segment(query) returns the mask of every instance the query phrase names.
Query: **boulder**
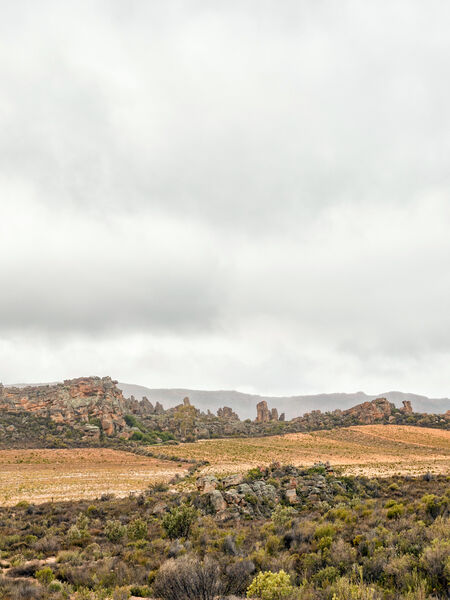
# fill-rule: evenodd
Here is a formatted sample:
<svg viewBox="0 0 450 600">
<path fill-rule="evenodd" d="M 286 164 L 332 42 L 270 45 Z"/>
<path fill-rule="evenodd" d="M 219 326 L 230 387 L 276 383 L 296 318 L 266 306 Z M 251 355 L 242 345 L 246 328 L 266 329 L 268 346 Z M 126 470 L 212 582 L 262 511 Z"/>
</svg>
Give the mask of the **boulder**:
<svg viewBox="0 0 450 600">
<path fill-rule="evenodd" d="M 216 512 L 220 512 L 226 509 L 227 508 L 227 504 L 223 497 L 221 492 L 219 490 L 215 490 L 211 492 L 210 491 L 209 497 L 211 505 L 215 510 Z"/>
<path fill-rule="evenodd" d="M 224 488 L 228 488 L 233 486 L 237 486 L 244 482 L 244 477 L 242 474 L 238 473 L 239 474 L 234 474 L 227 476 L 224 480 L 223 478 L 222 484 Z"/>
<path fill-rule="evenodd" d="M 290 488 L 285 491 L 286 500 L 287 499 L 288 500 L 290 504 L 294 504 L 298 502 L 298 497 L 295 489 L 291 488 Z"/>
</svg>

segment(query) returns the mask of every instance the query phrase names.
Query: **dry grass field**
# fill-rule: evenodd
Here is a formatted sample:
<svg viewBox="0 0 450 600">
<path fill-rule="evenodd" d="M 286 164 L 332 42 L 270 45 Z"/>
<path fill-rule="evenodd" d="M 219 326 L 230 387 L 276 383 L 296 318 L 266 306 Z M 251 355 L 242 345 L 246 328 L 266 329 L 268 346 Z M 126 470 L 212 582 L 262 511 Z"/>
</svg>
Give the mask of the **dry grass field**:
<svg viewBox="0 0 450 600">
<path fill-rule="evenodd" d="M 244 471 L 254 466 L 270 464 L 275 461 L 307 466 L 319 461 L 328 461 L 348 474 L 362 474 L 379 476 L 397 474 L 417 474 L 425 472 L 450 473 L 450 431 L 404 426 L 371 425 L 302 434 L 246 439 L 220 439 L 165 447 L 163 452 L 175 456 L 207 460 L 211 463 L 202 471 L 222 473 Z M 168 480 L 177 473 L 184 474 L 187 466 L 170 461 L 163 461 L 109 449 L 67 449 L 61 450 L 0 450 L 0 504 L 13 505 L 21 500 L 37 502 L 99 497 L 103 493 L 113 493 L 119 496 L 143 490 L 152 482 Z"/>
<path fill-rule="evenodd" d="M 171 461 L 162 461 L 129 453 L 107 449 L 68 449 L 42 450 L 0 450 L 0 505 L 13 505 L 22 500 L 38 503 L 53 500 L 67 500 L 81 498 L 95 498 L 104 493 L 113 493 L 120 497 L 144 489 L 152 482 L 169 480 L 177 473 L 182 474 L 186 473 L 186 465 L 180 466 Z"/>
<path fill-rule="evenodd" d="M 204 470 L 220 472 L 242 471 L 255 466 L 269 464 L 275 461 L 297 465 L 311 465 L 318 461 L 329 461 L 334 467 L 340 467 L 348 474 L 384 475 L 399 474 L 415 474 L 430 471 L 436 473 L 450 473 L 450 431 L 406 426 L 384 425 L 367 425 L 324 431 L 258 438 L 210 440 L 167 448 L 167 452 L 178 456 L 207 460 L 212 464 Z"/>
</svg>

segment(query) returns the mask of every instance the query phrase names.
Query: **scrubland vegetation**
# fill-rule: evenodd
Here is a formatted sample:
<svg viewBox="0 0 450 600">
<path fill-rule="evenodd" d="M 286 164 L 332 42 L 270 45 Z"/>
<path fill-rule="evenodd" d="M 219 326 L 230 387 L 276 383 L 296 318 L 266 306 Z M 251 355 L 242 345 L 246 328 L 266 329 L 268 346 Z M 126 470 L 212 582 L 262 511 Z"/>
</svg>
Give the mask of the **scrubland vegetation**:
<svg viewBox="0 0 450 600">
<path fill-rule="evenodd" d="M 4 600 L 62 599 L 91 600 L 105 598 L 151 597 L 166 600 L 205 600 L 229 597 L 260 598 L 264 600 L 447 599 L 450 580 L 450 477 L 443 475 L 431 475 L 382 478 L 353 477 L 331 472 L 322 466 L 302 469 L 274 464 L 266 468 L 253 468 L 244 477 L 210 478 L 190 476 L 176 483 L 154 485 L 141 494 L 120 499 L 106 496 L 99 499 L 34 505 L 26 502 L 0 509 L 0 597 Z"/>
</svg>

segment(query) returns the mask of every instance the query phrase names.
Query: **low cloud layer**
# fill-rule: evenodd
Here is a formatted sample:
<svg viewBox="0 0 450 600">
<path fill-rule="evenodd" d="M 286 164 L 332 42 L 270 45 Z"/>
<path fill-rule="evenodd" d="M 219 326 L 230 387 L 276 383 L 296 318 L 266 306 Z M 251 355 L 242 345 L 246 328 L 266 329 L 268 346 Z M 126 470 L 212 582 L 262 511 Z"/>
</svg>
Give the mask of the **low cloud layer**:
<svg viewBox="0 0 450 600">
<path fill-rule="evenodd" d="M 152 387 L 232 388 L 271 394 L 397 389 L 447 397 L 450 350 L 450 210 L 448 157 L 450 148 L 450 84 L 446 75 L 450 66 L 449 3 L 387 2 L 191 2 L 80 2 L 70 7 L 51 1 L 10 3 L 2 2 L 0 29 L 0 381 L 53 380 L 84 374 L 103 374 Z"/>
</svg>

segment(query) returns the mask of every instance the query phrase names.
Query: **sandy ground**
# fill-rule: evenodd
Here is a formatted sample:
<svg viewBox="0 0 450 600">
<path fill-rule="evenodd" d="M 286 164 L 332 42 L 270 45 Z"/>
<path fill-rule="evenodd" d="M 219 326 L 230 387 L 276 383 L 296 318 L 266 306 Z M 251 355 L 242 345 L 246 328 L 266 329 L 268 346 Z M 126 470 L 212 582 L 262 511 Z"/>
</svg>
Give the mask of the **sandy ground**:
<svg viewBox="0 0 450 600">
<path fill-rule="evenodd" d="M 140 492 L 154 482 L 170 480 L 177 473 L 186 474 L 186 465 L 180 466 L 175 462 L 164 461 L 109 449 L 56 449 L 54 450 L 0 450 L 0 505 L 13 505 L 22 500 L 35 503 L 82 498 L 96 498 L 105 493 L 112 493 L 118 496 L 124 496 L 132 492 Z"/>
<path fill-rule="evenodd" d="M 179 456 L 208 460 L 211 464 L 204 472 L 222 472 L 243 471 L 255 466 L 269 464 L 274 461 L 308 466 L 320 461 L 329 461 L 331 465 L 338 467 L 348 474 L 364 474 L 370 476 L 386 476 L 394 474 L 419 474 L 429 471 L 435 473 L 450 473 L 450 431 L 405 426 L 383 425 L 372 425 L 368 426 L 357 426 L 327 431 L 260 438 L 207 440 L 201 443 L 189 444 L 171 448 L 168 453 L 175 453 Z"/>
<path fill-rule="evenodd" d="M 244 471 L 256 466 L 277 462 L 308 466 L 320 461 L 327 461 L 347 474 L 364 474 L 368 476 L 413 475 L 428 472 L 450 474 L 450 431 L 406 426 L 373 425 L 352 427 L 326 431 L 259 438 L 209 440 L 195 443 L 164 447 L 164 452 L 175 456 L 208 460 L 211 464 L 203 469 L 203 473 L 226 473 Z M 186 464 L 164 461 L 109 449 L 58 450 L 0 450 L 0 504 L 13 505 L 20 501 L 39 502 L 98 497 L 105 492 L 120 496 L 144 490 L 153 482 L 170 480 L 176 473 L 186 474 Z"/>
</svg>

